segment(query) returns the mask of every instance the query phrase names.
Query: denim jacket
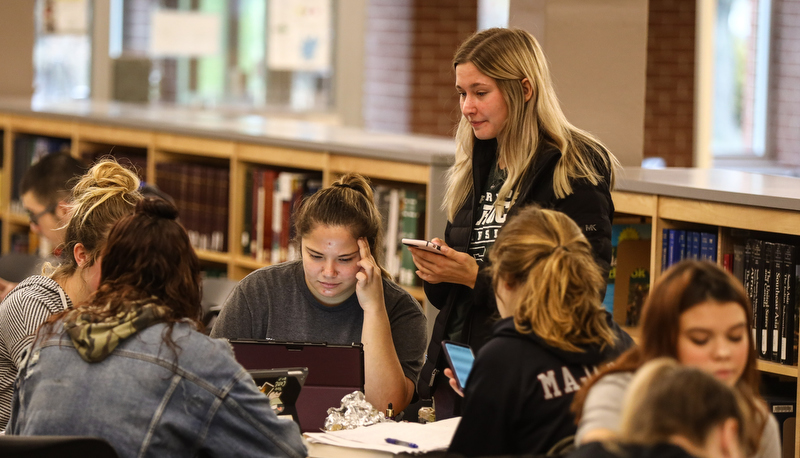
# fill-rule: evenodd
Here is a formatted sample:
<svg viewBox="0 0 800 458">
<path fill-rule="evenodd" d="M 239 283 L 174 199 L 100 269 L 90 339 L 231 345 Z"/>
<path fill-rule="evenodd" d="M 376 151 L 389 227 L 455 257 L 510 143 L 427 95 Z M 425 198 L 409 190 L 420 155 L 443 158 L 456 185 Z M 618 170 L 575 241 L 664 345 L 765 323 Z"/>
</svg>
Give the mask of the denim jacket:
<svg viewBox="0 0 800 458">
<path fill-rule="evenodd" d="M 166 328 L 164 323 L 153 325 L 124 340 L 106 359 L 96 363 L 88 363 L 80 357 L 59 322 L 54 335 L 38 337 L 22 365 L 16 382 L 11 415 L 6 433 L 13 435 L 76 435 L 102 437 L 112 444 L 121 457 L 266 456 L 306 457 L 306 451 L 297 424 L 278 418 L 270 408 L 267 396 L 257 390 L 252 378 L 235 360 L 229 343 L 200 334 L 189 323 L 176 323 L 171 336 L 178 348 L 173 349 L 161 341 Z"/>
</svg>

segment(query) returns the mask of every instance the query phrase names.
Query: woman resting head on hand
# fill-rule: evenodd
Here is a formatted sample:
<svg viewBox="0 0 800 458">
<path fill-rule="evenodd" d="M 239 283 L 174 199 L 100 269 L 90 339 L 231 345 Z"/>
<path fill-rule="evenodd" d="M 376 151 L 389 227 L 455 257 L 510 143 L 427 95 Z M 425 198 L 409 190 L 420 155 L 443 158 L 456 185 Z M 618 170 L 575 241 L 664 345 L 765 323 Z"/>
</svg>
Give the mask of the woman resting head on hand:
<svg viewBox="0 0 800 458">
<path fill-rule="evenodd" d="M 53 317 L 40 329 L 29 356 L 20 368 L 7 434 L 20 435 L 98 436 L 108 441 L 121 456 L 307 456 L 296 423 L 278 419 L 270 407 L 270 399 L 258 390 L 252 378 L 235 359 L 228 343 L 201 334 L 200 265 L 184 229 L 178 224 L 176 207 L 160 199 L 147 199 L 137 204 L 136 213 L 120 220 L 111 231 L 103 255 L 99 289 L 86 302 Z"/>
<path fill-rule="evenodd" d="M 426 319 L 418 302 L 394 282 L 382 266 L 383 230 L 381 215 L 375 204 L 372 188 L 366 178 L 355 172 L 343 176 L 332 185 L 304 198 L 294 214 L 295 241 L 302 259 L 269 266 L 253 272 L 240 282 L 228 298 L 211 332 L 211 336 L 232 339 L 268 339 L 278 341 L 322 342 L 347 345 L 357 341 L 364 345 L 364 370 L 365 398 L 376 408 L 383 411 L 391 403 L 396 411 L 404 409 L 411 401 L 425 350 Z"/>
<path fill-rule="evenodd" d="M 758 377 L 751 334 L 752 317 L 750 301 L 738 280 L 719 266 L 705 261 L 685 260 L 671 267 L 658 281 L 651 291 L 643 308 L 639 346 L 628 351 L 587 383 L 576 397 L 573 407 L 579 419 L 579 425 L 575 440 L 578 444 L 615 437 L 619 431 L 622 402 L 633 372 L 648 361 L 661 357 L 675 358 L 681 364 L 701 369 L 727 385 L 736 389 L 750 405 L 746 441 L 753 453 L 747 456 L 769 457 L 780 456 L 780 445 L 777 421 L 769 413 L 764 402 L 758 394 Z"/>
</svg>

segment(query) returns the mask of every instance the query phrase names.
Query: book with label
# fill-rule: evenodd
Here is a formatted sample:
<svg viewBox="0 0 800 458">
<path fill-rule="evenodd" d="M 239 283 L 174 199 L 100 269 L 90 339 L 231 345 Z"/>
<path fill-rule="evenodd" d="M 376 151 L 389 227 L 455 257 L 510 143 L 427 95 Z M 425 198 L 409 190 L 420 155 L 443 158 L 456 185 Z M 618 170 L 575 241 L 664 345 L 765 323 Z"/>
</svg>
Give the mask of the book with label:
<svg viewBox="0 0 800 458">
<path fill-rule="evenodd" d="M 774 297 L 772 293 L 773 282 L 772 282 L 775 244 L 770 242 L 764 242 L 763 249 L 763 266 L 761 278 L 760 292 L 757 304 L 760 309 L 759 314 L 759 328 L 761 335 L 761 342 L 759 352 L 759 356 L 763 359 L 771 359 L 772 345 L 772 331 L 771 326 L 772 322 Z"/>
<path fill-rule="evenodd" d="M 781 301 L 781 312 L 780 321 L 781 330 L 780 363 L 791 365 L 795 363 L 796 356 L 795 335 L 797 324 L 795 311 L 797 303 L 796 289 L 798 281 L 796 271 L 798 267 L 796 255 L 797 248 L 791 245 L 787 245 L 784 250 L 783 263 L 783 285 Z"/>
</svg>

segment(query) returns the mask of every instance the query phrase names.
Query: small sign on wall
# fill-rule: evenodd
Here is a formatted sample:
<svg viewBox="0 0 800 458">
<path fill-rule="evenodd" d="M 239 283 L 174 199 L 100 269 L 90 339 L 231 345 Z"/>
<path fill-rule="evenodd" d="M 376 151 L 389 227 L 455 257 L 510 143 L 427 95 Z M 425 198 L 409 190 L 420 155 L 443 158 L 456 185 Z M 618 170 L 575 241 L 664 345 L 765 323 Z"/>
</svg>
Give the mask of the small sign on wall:
<svg viewBox="0 0 800 458">
<path fill-rule="evenodd" d="M 151 17 L 151 30 L 150 55 L 156 57 L 168 57 L 191 56 L 195 57 L 216 55 L 220 53 L 221 35 L 221 17 L 216 14 L 169 10 L 155 10 Z"/>
<path fill-rule="evenodd" d="M 73 34 L 80 35 L 88 33 L 89 21 L 88 0 L 49 0 L 45 2 L 44 11 L 44 28 L 45 33 L 59 34 Z"/>
<path fill-rule="evenodd" d="M 331 66 L 332 12 L 330 0 L 282 0 L 269 2 L 268 47 L 268 66 L 270 70 L 293 71 L 329 71 Z"/>
</svg>

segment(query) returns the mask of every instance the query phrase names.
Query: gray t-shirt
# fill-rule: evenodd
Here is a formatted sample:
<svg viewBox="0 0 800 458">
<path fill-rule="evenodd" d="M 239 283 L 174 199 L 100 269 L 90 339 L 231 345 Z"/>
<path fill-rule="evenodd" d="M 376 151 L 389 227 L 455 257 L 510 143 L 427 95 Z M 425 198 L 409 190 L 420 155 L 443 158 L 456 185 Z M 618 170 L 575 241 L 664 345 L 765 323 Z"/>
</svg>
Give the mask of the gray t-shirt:
<svg viewBox="0 0 800 458">
<path fill-rule="evenodd" d="M 576 446 L 583 442 L 583 437 L 587 432 L 600 428 L 618 431 L 620 425 L 623 403 L 626 391 L 632 380 L 634 373 L 620 372 L 606 375 L 599 379 L 591 388 L 585 399 L 582 416 L 575 437 Z M 781 452 L 779 426 L 775 417 L 767 411 L 767 420 L 762 433 L 759 449 L 753 458 L 780 458 Z"/>
<path fill-rule="evenodd" d="M 325 342 L 332 344 L 346 344 L 361 342 L 363 311 L 355 293 L 343 303 L 334 307 L 325 306 L 316 300 L 305 283 L 302 261 L 293 261 L 262 268 L 253 272 L 241 281 L 230 295 L 212 329 L 211 336 L 232 339 L 266 339 L 280 341 Z M 394 283 L 383 279 L 384 298 L 396 352 L 404 373 L 408 378 L 416 383 L 421 368 L 426 347 L 426 318 L 418 302 L 405 291 Z"/>
</svg>

